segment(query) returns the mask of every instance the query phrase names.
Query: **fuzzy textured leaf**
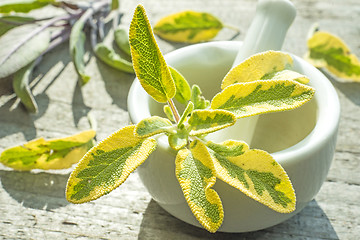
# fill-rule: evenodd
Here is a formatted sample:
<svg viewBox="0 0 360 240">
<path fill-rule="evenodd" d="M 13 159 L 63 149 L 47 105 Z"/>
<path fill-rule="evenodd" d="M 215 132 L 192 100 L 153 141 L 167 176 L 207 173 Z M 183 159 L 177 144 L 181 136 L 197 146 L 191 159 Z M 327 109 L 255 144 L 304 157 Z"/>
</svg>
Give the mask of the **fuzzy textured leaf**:
<svg viewBox="0 0 360 240">
<path fill-rule="evenodd" d="M 38 107 L 33 95 L 30 89 L 29 84 L 29 79 L 31 78 L 31 74 L 35 65 L 34 62 L 33 62 L 18 71 L 14 74 L 13 83 L 13 88 L 15 93 L 27 110 L 32 113 L 37 113 L 38 109 Z"/>
<path fill-rule="evenodd" d="M 131 56 L 131 52 L 129 40 L 129 34 L 128 32 L 129 30 L 123 26 L 119 25 L 114 31 L 114 39 L 118 47 L 125 53 L 130 56 Z"/>
<path fill-rule="evenodd" d="M 155 25 L 154 29 L 154 33 L 164 39 L 169 41 L 189 43 L 193 43 L 210 40 L 215 37 L 218 33 L 223 27 L 222 23 L 219 19 L 212 15 L 204 12 L 186 11 L 181 12 L 169 15 L 163 18 Z"/>
<path fill-rule="evenodd" d="M 347 80 L 351 81 L 360 82 L 360 62 L 358 58 L 353 54 L 351 52 L 347 45 L 338 37 L 331 34 L 327 32 L 319 31 L 320 32 L 315 32 L 313 36 L 309 39 L 307 43 L 308 47 L 308 52 L 305 58 L 312 64 L 316 67 L 320 68 L 324 67 L 332 73 L 338 77 Z"/>
<path fill-rule="evenodd" d="M 74 163 L 78 162 L 93 145 L 93 139 L 97 133 L 93 130 L 88 130 L 75 135 L 63 138 L 47 140 L 41 138 L 33 140 L 22 145 L 10 148 L 3 151 L 0 156 L 0 162 L 7 166 L 17 170 L 45 169 L 43 170 L 52 169 L 62 169 L 71 167 Z"/>
<path fill-rule="evenodd" d="M 179 126 L 181 126 L 186 120 L 190 114 L 193 110 L 194 108 L 194 104 L 191 102 L 189 102 L 182 115 L 178 123 Z"/>
<path fill-rule="evenodd" d="M 109 66 L 122 71 L 129 73 L 134 73 L 132 63 L 124 59 L 112 49 L 104 44 L 100 43 L 95 46 L 94 52 L 98 58 Z"/>
<path fill-rule="evenodd" d="M 293 60 L 290 55 L 282 52 L 276 51 L 268 51 L 253 55 L 245 60 L 235 67 L 229 71 L 225 77 L 222 82 L 221 88 L 223 89 L 232 84 L 236 83 L 249 82 L 267 78 L 268 75 L 272 75 L 276 72 L 291 68 L 293 64 Z"/>
<path fill-rule="evenodd" d="M 33 32 L 38 30 L 39 26 L 35 24 L 29 24 L 21 26 L 17 27 L 10 30 L 0 38 L 0 78 L 6 77 L 16 72 L 22 68 L 29 64 L 37 58 L 46 50 L 49 45 L 50 41 L 50 31 L 43 31 L 39 33 L 32 37 Z"/>
<path fill-rule="evenodd" d="M 218 178 L 239 190 L 255 200 L 278 212 L 287 213 L 294 211 L 296 199 L 294 190 L 290 181 L 284 169 L 274 160 L 270 154 L 264 151 L 255 149 L 250 150 L 245 143 L 237 141 L 230 140 L 219 144 L 210 142 L 206 143 L 214 164 L 216 175 Z"/>
<path fill-rule="evenodd" d="M 162 133 L 169 132 L 173 129 L 173 125 L 170 120 L 156 116 L 153 116 L 142 120 L 137 124 L 135 128 L 135 132 L 134 132 L 136 136 L 141 138 L 148 137 L 158 134 Z"/>
<path fill-rule="evenodd" d="M 175 163 L 176 165 L 176 175 L 188 204 L 195 217 L 204 227 L 206 229 L 211 232 L 216 232 L 222 223 L 224 214 L 221 201 L 217 193 L 212 188 L 216 181 L 213 163 L 209 154 L 204 144 L 197 140 L 193 141 L 191 144 L 190 149 L 183 149 L 178 152 Z"/>
<path fill-rule="evenodd" d="M 126 180 L 130 173 L 134 171 L 140 164 L 144 162 L 156 146 L 156 140 L 148 138 L 138 138 L 134 136 L 134 130 L 135 126 L 131 125 L 121 129 L 110 136 L 91 149 L 81 160 L 70 176 L 67 184 L 66 193 L 66 197 L 69 202 L 76 203 L 82 203 L 94 200 L 108 193 L 116 188 Z"/>
<path fill-rule="evenodd" d="M 34 9 L 42 8 L 43 7 L 49 4 L 54 2 L 56 0 L 2 0 L 0 3 L 0 13 L 9 13 L 14 11 L 15 12 L 28 12 Z"/>
<path fill-rule="evenodd" d="M 1 36 L 11 29 L 17 27 L 22 24 L 31 22 L 35 20 L 35 18 L 25 16 L 21 16 L 12 15 L 8 16 L 0 16 L 0 36 Z"/>
<path fill-rule="evenodd" d="M 265 113 L 289 110 L 299 107 L 310 100 L 314 94 L 314 89 L 310 87 L 294 81 L 284 80 L 259 80 L 257 81 L 232 84 L 214 97 L 211 103 L 211 109 L 223 109 L 234 113 L 237 118 L 241 118 Z"/>
<path fill-rule="evenodd" d="M 202 92 L 199 86 L 195 84 L 192 86 L 191 95 L 190 101 L 193 102 L 194 106 L 194 109 L 203 109 L 207 108 L 210 104 L 210 102 L 203 97 L 205 96 L 202 96 Z"/>
<path fill-rule="evenodd" d="M 191 115 L 188 121 L 191 127 L 190 135 L 201 135 L 211 133 L 230 126 L 236 123 L 236 116 L 232 113 L 228 111 L 220 110 L 194 110 Z"/>
<path fill-rule="evenodd" d="M 172 78 L 170 71 L 160 50 L 156 42 L 148 19 L 146 15 L 145 10 L 141 5 L 138 5 L 136 9 L 130 25 L 129 37 L 131 49 L 132 60 L 135 72 L 142 86 L 149 95 L 159 102 L 166 102 L 175 96 L 176 91 L 175 84 Z"/>
<path fill-rule="evenodd" d="M 72 57 L 75 69 L 79 76 L 81 85 L 82 85 L 86 84 L 90 79 L 90 75 L 89 77 L 85 72 L 84 54 L 85 52 L 85 43 L 86 37 L 84 32 L 83 31 L 84 25 L 87 20 L 87 17 L 85 13 L 80 19 L 76 21 L 72 28 L 69 40 L 69 46 L 70 54 Z"/>
<path fill-rule="evenodd" d="M 170 71 L 173 79 L 175 83 L 176 88 L 176 92 L 175 99 L 181 103 L 183 104 L 187 104 L 185 103 L 190 100 L 191 96 L 191 90 L 190 86 L 184 76 L 174 68 L 169 66 Z"/>
</svg>

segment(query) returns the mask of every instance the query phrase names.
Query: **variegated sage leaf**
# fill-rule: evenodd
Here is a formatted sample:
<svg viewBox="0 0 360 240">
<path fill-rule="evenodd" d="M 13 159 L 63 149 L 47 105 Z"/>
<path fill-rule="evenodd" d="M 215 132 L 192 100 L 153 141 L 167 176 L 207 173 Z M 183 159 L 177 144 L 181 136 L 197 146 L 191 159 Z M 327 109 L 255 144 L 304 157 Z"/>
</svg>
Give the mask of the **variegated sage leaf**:
<svg viewBox="0 0 360 240">
<path fill-rule="evenodd" d="M 232 113 L 228 111 L 220 110 L 194 110 L 189 118 L 188 122 L 191 128 L 190 135 L 194 136 L 206 134 L 217 131 L 235 124 L 236 120 L 236 116 Z"/>
<path fill-rule="evenodd" d="M 276 51 L 267 51 L 265 52 L 259 53 L 251 56 L 229 71 L 225 77 L 222 82 L 221 88 L 223 89 L 232 84 L 245 82 L 249 82 L 268 78 L 267 76 L 276 74 L 276 72 L 291 68 L 293 64 L 293 60 L 290 55 L 282 52 Z"/>
<path fill-rule="evenodd" d="M 170 147 L 177 151 L 185 147 L 188 143 L 188 135 L 189 137 L 188 131 L 184 128 L 180 128 L 182 129 L 178 129 L 178 130 L 176 133 L 172 134 L 169 135 L 168 140 Z"/>
<path fill-rule="evenodd" d="M 193 43 L 210 40 L 215 37 L 218 33 L 223 27 L 222 23 L 219 19 L 212 15 L 208 13 L 202 12 L 188 11 L 184 11 L 178 13 L 172 14 L 160 19 L 154 28 L 154 33 L 164 39 L 169 41 L 189 43 Z"/>
<path fill-rule="evenodd" d="M 207 108 L 210 104 L 210 102 L 203 97 L 205 96 L 202 96 L 202 92 L 199 86 L 195 84 L 192 87 L 192 89 L 190 101 L 193 102 L 194 106 L 194 109 L 203 109 Z"/>
<path fill-rule="evenodd" d="M 284 80 L 259 80 L 257 81 L 232 84 L 214 97 L 211 103 L 211 109 L 223 109 L 234 113 L 237 118 L 241 118 L 265 113 L 289 110 L 299 107 L 310 100 L 314 94 L 314 89 L 310 87 L 294 81 Z"/>
<path fill-rule="evenodd" d="M 360 82 L 360 62 L 358 58 L 353 54 L 345 43 L 338 37 L 328 32 L 318 31 L 307 41 L 308 48 L 308 52 L 305 58 L 312 64 L 316 67 L 320 68 L 324 67 L 332 73 L 338 77 L 346 80 Z"/>
<path fill-rule="evenodd" d="M 175 84 L 172 78 L 170 71 L 160 50 L 156 42 L 148 19 L 146 15 L 145 10 L 142 5 L 138 5 L 135 11 L 130 27 L 129 38 L 131 49 L 133 66 L 136 74 L 142 86 L 149 95 L 159 102 L 166 102 L 175 96 L 176 91 Z"/>
<path fill-rule="evenodd" d="M 295 193 L 291 183 L 284 169 L 274 160 L 270 154 L 264 151 L 255 149 L 250 150 L 245 143 L 237 141 L 230 140 L 219 144 L 208 142 L 207 145 L 209 152 L 213 160 L 215 171 L 218 178 L 239 190 L 255 200 L 278 212 L 287 213 L 294 211 L 296 200 Z"/>
<path fill-rule="evenodd" d="M 175 122 L 175 118 L 171 109 L 169 105 L 164 105 L 163 110 L 165 114 L 170 121 Z"/>
<path fill-rule="evenodd" d="M 192 112 L 194 108 L 194 104 L 191 102 L 189 102 L 182 115 L 178 123 L 179 126 L 181 126 L 187 118 L 191 112 Z"/>
<path fill-rule="evenodd" d="M 261 80 L 290 80 L 299 82 L 303 84 L 305 84 L 309 83 L 309 79 L 304 75 L 297 72 L 291 70 L 285 69 L 286 70 L 279 71 L 273 72 L 275 73 L 265 75 Z"/>
<path fill-rule="evenodd" d="M 0 156 L 0 162 L 7 166 L 17 170 L 45 169 L 43 170 L 52 169 L 62 169 L 71 167 L 73 164 L 78 162 L 93 145 L 93 139 L 97 133 L 93 130 L 88 130 L 75 135 L 63 138 L 47 140 L 43 138 L 36 139 L 19 146 L 10 148 L 3 151 Z"/>
<path fill-rule="evenodd" d="M 156 116 L 153 116 L 142 120 L 136 125 L 135 130 L 135 135 L 140 138 L 149 137 L 158 134 L 168 132 L 173 132 L 173 125 L 170 120 Z"/>
<path fill-rule="evenodd" d="M 26 12 L 24 13 L 31 11 L 31 10 L 41 8 L 51 3 L 55 2 L 55 0 L 4 0 L 0 1 L 0 13 L 9 13 L 13 11 L 16 12 Z"/>
<path fill-rule="evenodd" d="M 174 68 L 169 66 L 170 71 L 173 79 L 175 83 L 176 88 L 176 92 L 175 99 L 181 103 L 183 104 L 187 104 L 185 103 L 190 100 L 191 94 L 191 90 L 190 86 L 186 80 L 183 75 Z"/>
<path fill-rule="evenodd" d="M 76 203 L 82 203 L 94 200 L 112 191 L 124 182 L 127 178 L 139 165 L 143 163 L 154 150 L 156 146 L 156 140 L 149 138 L 139 138 L 134 135 L 134 125 L 125 127 L 114 133 L 94 147 L 84 156 L 69 177 L 66 190 L 66 197 L 69 202 Z"/>
<path fill-rule="evenodd" d="M 191 210 L 196 218 L 204 228 L 211 232 L 216 232 L 222 223 L 224 214 L 221 201 L 217 193 L 212 188 L 216 181 L 213 163 L 209 154 L 204 144 L 197 140 L 191 142 L 190 149 L 183 149 L 178 152 L 175 163 L 176 165 L 176 175 L 188 204 Z"/>
</svg>

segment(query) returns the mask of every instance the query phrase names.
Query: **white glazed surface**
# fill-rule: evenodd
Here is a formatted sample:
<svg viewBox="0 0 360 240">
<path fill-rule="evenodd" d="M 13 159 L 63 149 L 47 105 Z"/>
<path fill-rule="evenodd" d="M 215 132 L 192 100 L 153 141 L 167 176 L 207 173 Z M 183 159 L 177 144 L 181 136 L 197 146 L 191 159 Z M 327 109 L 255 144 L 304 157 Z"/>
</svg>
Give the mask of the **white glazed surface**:
<svg viewBox="0 0 360 240">
<path fill-rule="evenodd" d="M 313 199 L 318 192 L 326 177 L 334 155 L 340 112 L 339 101 L 335 90 L 327 78 L 318 70 L 300 58 L 294 56 L 294 69 L 310 77 L 310 85 L 316 89 L 315 97 L 311 102 L 304 106 L 304 110 L 299 110 L 298 117 L 294 116 L 294 126 L 303 124 L 305 133 L 298 131 L 301 136 L 295 137 L 301 140 L 283 150 L 272 153 L 273 158 L 282 165 L 288 174 L 293 184 L 297 199 L 297 207 L 295 212 L 288 214 L 278 213 L 256 202 L 232 187 L 218 180 L 214 187 L 222 200 L 224 208 L 224 222 L 218 231 L 231 232 L 243 232 L 259 230 L 275 225 L 286 220 L 300 211 Z M 220 89 L 221 80 L 230 68 L 241 44 L 240 42 L 212 42 L 194 45 L 179 49 L 164 56 L 168 64 L 176 68 L 192 83 L 193 79 L 197 79 L 202 90 L 207 93 L 207 99 L 211 99 Z M 175 155 L 168 145 L 166 136 L 158 137 L 157 150 L 139 167 L 138 172 L 143 183 L 155 201 L 172 215 L 186 222 L 196 226 L 200 226 L 192 214 L 185 200 L 175 174 Z M 131 120 L 135 125 L 142 119 L 161 112 L 158 104 L 153 101 L 142 88 L 136 79 L 130 90 L 128 98 L 128 108 Z M 269 142 L 277 142 L 281 136 L 275 136 Z M 270 125 L 275 129 L 278 124 L 275 120 Z M 304 122 L 300 117 L 306 120 L 308 115 L 310 119 Z M 241 140 L 241 134 L 237 135 Z"/>
</svg>

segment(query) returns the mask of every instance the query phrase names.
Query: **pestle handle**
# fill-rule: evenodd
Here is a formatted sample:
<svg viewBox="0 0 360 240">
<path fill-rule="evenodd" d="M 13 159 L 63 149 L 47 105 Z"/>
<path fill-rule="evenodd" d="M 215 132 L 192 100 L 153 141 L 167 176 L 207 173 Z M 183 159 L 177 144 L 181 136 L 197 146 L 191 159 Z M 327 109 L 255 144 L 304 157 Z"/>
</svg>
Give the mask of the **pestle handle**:
<svg viewBox="0 0 360 240">
<path fill-rule="evenodd" d="M 235 59 L 233 66 L 235 66 L 250 56 L 257 53 L 269 50 L 281 50 L 285 37 L 287 31 L 296 16 L 296 11 L 294 5 L 288 0 L 259 0 L 257 6 L 255 16 L 249 28 L 243 43 Z"/>
<path fill-rule="evenodd" d="M 287 31 L 296 16 L 296 11 L 294 5 L 288 0 L 259 0 L 257 6 L 255 16 L 249 28 L 243 43 L 234 61 L 233 66 L 234 67 L 247 58 L 254 54 L 269 50 L 281 50 L 285 37 Z M 228 138 L 240 139 L 248 143 L 250 146 L 255 132 L 256 126 L 259 116 L 253 116 L 248 118 L 238 119 L 235 125 L 227 130 L 225 134 Z"/>
</svg>

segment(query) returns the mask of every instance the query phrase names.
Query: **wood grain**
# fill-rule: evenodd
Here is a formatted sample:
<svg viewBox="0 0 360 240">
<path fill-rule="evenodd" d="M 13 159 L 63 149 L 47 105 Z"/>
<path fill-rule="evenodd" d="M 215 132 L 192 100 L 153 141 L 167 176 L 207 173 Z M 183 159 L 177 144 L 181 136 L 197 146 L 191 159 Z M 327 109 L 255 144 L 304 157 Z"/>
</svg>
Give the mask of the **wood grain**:
<svg viewBox="0 0 360 240">
<path fill-rule="evenodd" d="M 172 239 L 356 239 L 360 234 L 360 152 L 359 144 L 360 126 L 360 83 L 342 83 L 329 75 L 330 80 L 336 88 L 340 98 L 342 110 L 341 120 L 335 157 L 327 179 L 316 198 L 300 213 L 286 222 L 262 231 L 239 234 L 219 233 L 213 234 L 181 222 L 164 211 L 150 196 L 142 185 L 137 174 L 132 174 L 127 182 L 110 194 L 96 201 L 81 205 L 74 205 L 67 202 L 64 197 L 65 185 L 71 169 L 55 171 L 47 171 L 17 172 L 0 165 L 0 239 Z M 36 137 L 52 138 L 65 136 L 90 128 L 86 117 L 87 113 L 91 111 L 98 123 L 98 140 L 103 139 L 117 129 L 126 125 L 129 121 L 126 104 L 127 94 L 134 76 L 111 69 L 99 62 L 90 54 L 87 70 L 92 78 L 88 84 L 81 88 L 77 84 L 77 77 L 68 53 L 68 46 L 66 42 L 45 56 L 40 66 L 35 69 L 34 74 L 38 82 L 34 89 L 35 97 L 39 105 L 39 115 L 27 114 L 21 105 L 14 108 L 15 99 L 12 92 L 10 79 L 0 80 L 0 152 L 8 147 L 21 144 Z M 321 28 L 342 37 L 356 55 L 360 57 L 360 5 L 358 0 L 293 0 L 298 12 L 296 19 L 288 33 L 283 49 L 300 56 L 305 53 L 307 32 L 313 23 L 317 22 Z M 234 40 L 242 40 L 254 15 L 256 0 L 182 0 L 178 1 L 156 0 L 146 1 L 121 1 L 121 10 L 124 14 L 122 20 L 125 25 L 129 23 L 135 6 L 140 2 L 145 6 L 152 23 L 167 14 L 187 9 L 210 12 L 229 24 L 239 27 L 241 32 Z M 182 46 L 181 44 L 172 44 L 158 39 L 161 50 L 165 53 Z M 233 35 L 233 31 L 225 29 L 217 36 L 215 40 L 229 40 Z"/>
</svg>

